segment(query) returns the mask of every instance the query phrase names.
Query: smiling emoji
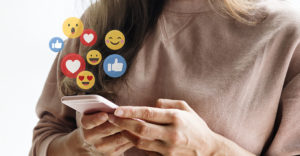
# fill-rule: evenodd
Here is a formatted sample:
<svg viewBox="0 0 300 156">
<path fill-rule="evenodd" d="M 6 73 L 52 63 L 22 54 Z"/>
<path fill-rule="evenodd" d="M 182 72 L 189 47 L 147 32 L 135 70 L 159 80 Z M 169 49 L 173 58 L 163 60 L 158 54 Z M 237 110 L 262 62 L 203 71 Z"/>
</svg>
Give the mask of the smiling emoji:
<svg viewBox="0 0 300 156">
<path fill-rule="evenodd" d="M 80 36 L 83 32 L 84 28 L 84 26 L 82 22 L 79 18 L 73 17 L 69 17 L 71 18 L 66 19 L 63 24 L 63 31 L 66 36 L 70 38 L 76 38 Z"/>
<path fill-rule="evenodd" d="M 122 48 L 124 46 L 125 42 L 125 37 L 123 33 L 118 30 L 112 30 L 108 32 L 105 37 L 105 42 L 106 46 L 112 50 L 118 50 Z"/>
<path fill-rule="evenodd" d="M 96 65 L 100 63 L 102 59 L 102 56 L 100 52 L 96 50 L 92 50 L 88 52 L 86 56 L 86 59 L 88 63 L 92 65 Z"/>
<path fill-rule="evenodd" d="M 89 71 L 84 71 L 80 72 L 77 76 L 76 81 L 77 84 L 80 88 L 85 90 L 89 89 L 93 87 L 95 83 L 95 78 L 93 74 L 94 73 L 92 73 Z"/>
</svg>

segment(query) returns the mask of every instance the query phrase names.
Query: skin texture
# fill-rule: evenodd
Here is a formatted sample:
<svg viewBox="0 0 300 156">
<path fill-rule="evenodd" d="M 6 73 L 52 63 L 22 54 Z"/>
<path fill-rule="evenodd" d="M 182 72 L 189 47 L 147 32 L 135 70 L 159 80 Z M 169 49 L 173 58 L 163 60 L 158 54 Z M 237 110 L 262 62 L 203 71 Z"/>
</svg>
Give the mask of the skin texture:
<svg viewBox="0 0 300 156">
<path fill-rule="evenodd" d="M 186 102 L 177 100 L 159 99 L 156 104 L 157 108 L 149 107 L 142 107 L 122 106 L 117 109 L 114 114 L 109 114 L 102 112 L 94 114 L 81 116 L 80 121 L 80 127 L 67 135 L 54 140 L 50 145 L 48 151 L 48 156 L 55 156 L 63 153 L 74 156 L 74 150 L 79 155 L 86 155 L 117 156 L 121 155 L 126 151 L 134 146 L 143 150 L 148 151 L 149 155 L 153 155 L 178 156 L 182 155 L 189 156 L 196 156 L 201 155 L 205 156 L 216 155 L 237 155 L 252 156 L 252 154 L 238 146 L 233 142 L 217 134 L 210 130 L 205 121 L 200 118 Z"/>
<path fill-rule="evenodd" d="M 108 122 L 107 123 L 108 117 L 107 113 L 102 112 L 100 113 L 89 115 L 83 115 L 81 119 L 81 125 L 82 123 L 81 132 L 81 136 L 84 140 L 86 144 L 93 146 L 90 150 L 94 152 L 99 153 L 103 155 L 115 155 L 117 156 L 123 153 L 130 148 L 131 148 L 133 144 L 121 133 L 122 129 Z"/>
<path fill-rule="evenodd" d="M 211 131 L 205 122 L 189 106 L 186 102 L 175 100 L 159 99 L 156 104 L 157 108 L 145 107 L 134 107 L 128 106 L 120 107 L 115 111 L 114 115 L 109 115 L 109 122 L 119 127 L 128 131 L 133 136 L 130 138 L 137 148 L 158 153 L 169 156 L 177 156 L 183 155 L 190 156 L 205 155 L 203 156 L 212 155 L 253 155 L 235 144 L 229 140 Z"/>
<path fill-rule="evenodd" d="M 81 116 L 80 120 L 81 122 L 80 126 L 78 129 L 66 136 L 55 140 L 50 145 L 47 155 L 51 156 L 54 155 L 58 155 L 62 153 L 66 153 L 64 155 L 74 155 L 74 151 L 76 151 L 76 154 L 90 156 L 94 155 L 107 156 L 118 156 L 122 154 L 127 150 L 132 147 L 133 147 L 133 143 L 128 140 L 122 133 L 122 129 L 108 122 L 108 114 L 103 112 L 94 114 Z M 79 142 L 78 144 L 74 146 L 74 142 Z"/>
</svg>

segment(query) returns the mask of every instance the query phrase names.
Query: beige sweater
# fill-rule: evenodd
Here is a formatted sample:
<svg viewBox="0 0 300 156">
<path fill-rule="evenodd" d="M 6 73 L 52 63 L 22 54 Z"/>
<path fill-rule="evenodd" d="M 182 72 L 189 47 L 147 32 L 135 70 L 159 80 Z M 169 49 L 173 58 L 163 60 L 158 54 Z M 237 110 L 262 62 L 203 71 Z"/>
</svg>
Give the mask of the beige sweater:
<svg viewBox="0 0 300 156">
<path fill-rule="evenodd" d="M 224 136 L 249 151 L 258 155 L 262 154 L 275 155 L 300 155 L 300 22 L 300 13 L 284 2 L 273 0 L 263 5 L 269 14 L 264 22 L 255 26 L 248 26 L 227 18 L 222 17 L 209 8 L 208 4 L 202 0 L 179 1 L 168 3 L 154 30 L 144 43 L 126 76 L 127 82 L 119 81 L 115 86 L 117 94 L 117 105 L 140 105 L 153 106 L 155 101 L 159 98 L 164 98 L 185 100 L 206 122 L 213 131 Z M 63 105 L 60 101 L 61 96 L 58 91 L 58 83 L 63 77 L 59 64 L 62 57 L 68 52 L 78 51 L 78 40 L 68 40 L 63 51 L 58 56 L 54 63 L 37 106 L 37 114 L 40 120 L 34 130 L 34 136 L 32 148 L 30 155 L 44 156 L 50 142 L 56 137 L 68 134 L 77 128 L 75 111 Z M 133 148 L 126 152 L 126 155 L 144 155 L 143 151 Z"/>
</svg>

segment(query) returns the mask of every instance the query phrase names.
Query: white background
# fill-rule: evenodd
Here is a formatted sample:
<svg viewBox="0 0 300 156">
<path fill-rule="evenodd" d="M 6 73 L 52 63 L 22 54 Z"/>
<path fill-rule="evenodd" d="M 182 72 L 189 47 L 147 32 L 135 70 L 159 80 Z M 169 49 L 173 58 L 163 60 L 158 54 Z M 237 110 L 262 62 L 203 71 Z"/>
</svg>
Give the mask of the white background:
<svg viewBox="0 0 300 156">
<path fill-rule="evenodd" d="M 15 156 L 23 156 L 27 155 L 31 146 L 32 134 L 32 130 L 38 120 L 35 113 L 35 105 L 41 93 L 42 89 L 50 68 L 55 57 L 56 53 L 50 51 L 48 45 L 49 40 L 53 37 L 56 36 L 66 39 L 61 30 L 62 24 L 65 19 L 72 16 L 79 17 L 87 6 L 90 4 L 90 0 L 1 0 L 0 5 L 0 95 L 0 155 Z M 300 1 L 296 0 L 298 5 L 300 5 Z"/>
<path fill-rule="evenodd" d="M 62 31 L 62 24 L 66 18 L 73 16 L 79 17 L 90 3 L 90 0 L 1 0 L 0 5 L 0 83 L 0 115 L 0 155 L 7 156 L 27 156 L 30 149 L 32 137 L 32 130 L 38 120 L 35 113 L 35 106 L 40 95 L 45 81 L 56 54 L 49 49 L 49 42 L 52 37 L 57 36 L 66 39 Z"/>
</svg>

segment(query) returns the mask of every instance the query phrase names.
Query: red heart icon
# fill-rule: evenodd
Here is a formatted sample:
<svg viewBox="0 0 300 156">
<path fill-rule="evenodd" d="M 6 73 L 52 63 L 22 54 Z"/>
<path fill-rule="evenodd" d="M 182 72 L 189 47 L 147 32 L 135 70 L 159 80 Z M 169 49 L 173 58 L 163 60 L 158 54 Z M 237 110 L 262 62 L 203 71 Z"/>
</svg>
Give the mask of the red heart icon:
<svg viewBox="0 0 300 156">
<path fill-rule="evenodd" d="M 84 78 L 84 76 L 79 76 L 79 78 L 82 82 Z"/>
<path fill-rule="evenodd" d="M 90 82 L 93 78 L 93 76 L 87 76 L 87 78 Z"/>
<path fill-rule="evenodd" d="M 80 40 L 83 45 L 88 46 L 92 46 L 96 43 L 97 39 L 97 34 L 94 30 L 90 29 L 85 29 L 87 30 L 84 30 L 80 37 Z"/>
<path fill-rule="evenodd" d="M 79 73 L 85 69 L 86 64 L 84 59 L 78 54 L 72 53 L 70 53 L 64 57 L 61 62 L 60 66 L 62 71 L 64 75 L 70 78 L 76 78 L 78 74 Z"/>
</svg>

